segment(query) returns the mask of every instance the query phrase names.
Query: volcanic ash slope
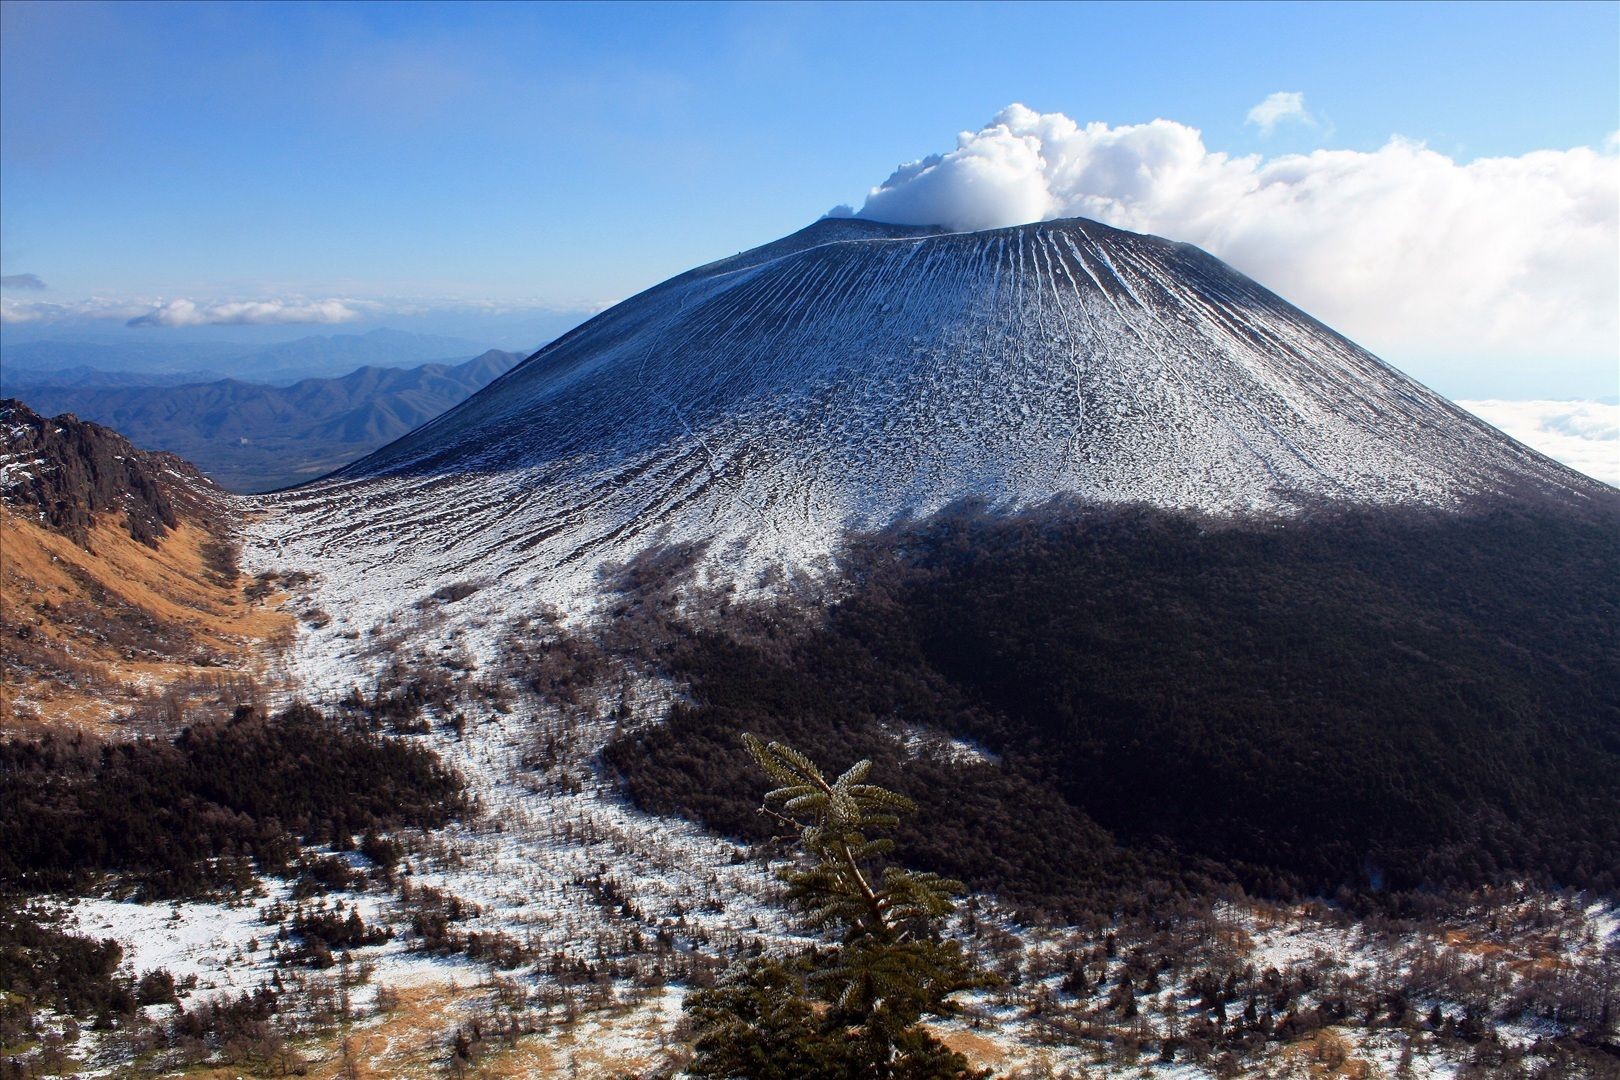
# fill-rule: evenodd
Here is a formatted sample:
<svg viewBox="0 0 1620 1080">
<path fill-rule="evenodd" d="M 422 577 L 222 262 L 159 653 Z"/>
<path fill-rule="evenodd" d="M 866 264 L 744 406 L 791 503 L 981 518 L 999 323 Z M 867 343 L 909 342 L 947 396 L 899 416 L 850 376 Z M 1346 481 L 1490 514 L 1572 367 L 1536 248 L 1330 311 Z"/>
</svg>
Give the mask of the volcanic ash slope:
<svg viewBox="0 0 1620 1080">
<path fill-rule="evenodd" d="M 1501 435 L 1199 249 L 1077 219 L 967 234 L 828 219 L 782 240 L 679 276 L 620 304 L 543 349 L 458 408 L 336 475 L 278 498 L 261 538 L 277 561 L 322 574 L 349 624 L 364 626 L 452 581 L 471 580 L 504 596 L 565 602 L 589 593 L 603 562 L 622 561 L 655 543 L 708 539 L 715 563 L 754 572 L 775 562 L 801 567 L 834 550 L 846 531 L 928 513 L 965 496 L 1012 508 L 1067 493 L 1092 502 L 1137 501 L 1223 513 L 1283 511 L 1315 501 L 1452 505 L 1482 494 L 1537 489 L 1582 500 L 1608 491 Z"/>
</svg>

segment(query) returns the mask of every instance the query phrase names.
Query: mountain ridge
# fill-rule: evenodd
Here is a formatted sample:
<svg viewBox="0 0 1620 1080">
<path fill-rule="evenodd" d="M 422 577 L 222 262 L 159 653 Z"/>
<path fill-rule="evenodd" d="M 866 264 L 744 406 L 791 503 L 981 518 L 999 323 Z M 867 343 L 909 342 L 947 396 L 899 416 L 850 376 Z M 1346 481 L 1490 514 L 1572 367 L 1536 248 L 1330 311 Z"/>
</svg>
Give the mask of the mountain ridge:
<svg viewBox="0 0 1620 1080">
<path fill-rule="evenodd" d="M 898 836 L 910 864 L 966 884 L 962 929 L 1007 976 L 1006 994 L 969 1000 L 1003 1045 L 1094 1068 L 1096 1046 L 1123 1045 L 1118 1072 L 1140 1071 L 1147 1038 L 1188 1075 L 1265 1074 L 1319 1055 L 1301 1035 L 1421 1042 L 1426 1060 L 1465 1071 L 1529 1029 L 1549 1065 L 1603 1060 L 1620 846 L 1620 704 L 1615 701 L 1620 495 L 1514 443 L 1197 250 L 1079 222 L 969 235 L 828 223 L 679 276 L 549 345 L 452 412 L 339 474 L 228 506 L 246 520 L 249 585 L 205 565 L 184 526 L 151 549 L 98 519 L 100 562 L 28 520 L 31 581 L 6 579 L 8 663 L 28 684 L 0 707 L 43 737 L 11 745 L 8 883 L 100 890 L 74 905 L 76 933 L 114 932 L 149 970 L 173 940 L 286 1016 L 303 1015 L 277 970 L 350 952 L 407 1008 L 424 952 L 534 984 L 544 1052 L 556 1008 L 592 977 L 615 1016 L 636 1008 L 646 981 L 680 995 L 708 984 L 730 959 L 782 946 L 772 824 L 757 812 L 766 784 L 738 743 L 742 731 L 789 743 L 836 770 L 859 758 L 918 807 Z M 56 753 L 64 687 L 96 687 L 135 651 L 184 681 L 73 706 L 108 735 L 180 735 Z M 245 896 L 267 875 L 258 906 L 222 919 L 214 885 Z M 176 573 L 213 590 L 137 596 L 142 581 Z M 177 899 L 172 907 L 107 901 L 110 882 Z M 373 765 L 350 769 L 322 733 L 349 732 Z M 424 818 L 388 820 L 363 808 L 418 799 Z M 193 996 L 171 1029 L 225 1009 Z M 251 636 L 289 649 L 255 670 Z M 271 718 L 256 707 L 276 698 L 300 703 Z M 444 1007 L 468 1001 L 459 978 Z"/>
<path fill-rule="evenodd" d="M 194 467 L 172 454 L 139 450 L 117 432 L 68 414 L 45 418 L 13 399 L 0 401 L 0 638 L 0 730 L 58 730 L 79 726 L 105 731 L 128 730 L 188 705 L 234 696 L 264 665 L 263 645 L 287 633 L 291 620 L 244 594 L 237 564 L 240 506 Z"/>
<path fill-rule="evenodd" d="M 22 392 L 43 413 L 71 412 L 118 429 L 138 444 L 178 453 L 230 487 L 262 490 L 291 486 L 403 434 L 459 402 L 519 361 L 519 354 L 490 350 L 461 364 L 433 363 L 412 367 L 364 366 L 338 378 L 306 378 L 284 387 L 227 378 L 181 385 L 104 387 L 38 387 Z"/>
<path fill-rule="evenodd" d="M 153 548 L 186 516 L 199 520 L 215 517 L 222 511 L 220 493 L 193 465 L 170 453 L 139 451 L 127 438 L 111 428 L 67 414 L 44 417 L 15 399 L 0 400 L 0 502 L 87 547 L 90 530 L 102 514 L 117 517 L 131 538 Z"/>
</svg>

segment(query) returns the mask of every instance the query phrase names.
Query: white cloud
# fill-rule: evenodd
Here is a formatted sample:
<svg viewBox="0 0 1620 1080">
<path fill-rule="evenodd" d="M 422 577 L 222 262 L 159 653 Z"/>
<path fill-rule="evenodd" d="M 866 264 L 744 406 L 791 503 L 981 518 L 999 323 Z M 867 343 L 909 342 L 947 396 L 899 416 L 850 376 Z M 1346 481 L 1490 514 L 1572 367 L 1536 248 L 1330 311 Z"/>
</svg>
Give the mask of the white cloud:
<svg viewBox="0 0 1620 1080">
<path fill-rule="evenodd" d="M 56 306 L 50 305 L 19 303 L 6 298 L 0 298 L 0 324 L 20 324 L 46 320 L 52 317 L 44 309 Z"/>
<path fill-rule="evenodd" d="M 291 301 L 285 300 L 196 302 L 186 298 L 166 302 L 144 314 L 129 320 L 131 326 L 185 327 L 211 325 L 335 324 L 360 319 L 361 313 L 352 301 L 327 300 L 317 301 Z"/>
<path fill-rule="evenodd" d="M 369 299 L 271 299 L 255 301 L 116 299 L 97 297 L 71 302 L 24 301 L 0 296 L 0 323 L 13 324 L 115 319 L 133 326 L 191 327 L 213 325 L 340 324 L 364 319 L 405 318 L 449 314 L 497 318 L 518 315 L 593 314 L 609 306 L 611 302 L 582 300 L 564 302 L 535 298 L 438 297 Z"/>
<path fill-rule="evenodd" d="M 9 325 L 42 322 L 50 322 L 79 318 L 105 318 L 128 319 L 149 308 L 151 304 L 104 298 L 93 298 L 67 303 L 36 301 L 23 302 L 9 297 L 0 297 L 0 323 Z"/>
<path fill-rule="evenodd" d="M 1278 124 L 1287 121 L 1315 125 L 1315 118 L 1305 109 L 1303 92 L 1278 91 L 1271 94 L 1250 109 L 1247 115 L 1247 122 L 1259 127 L 1262 135 L 1270 135 Z"/>
<path fill-rule="evenodd" d="M 166 301 L 96 297 L 71 302 L 19 301 L 9 297 L 0 297 L 0 324 L 44 323 L 77 320 L 117 319 L 133 326 L 188 327 L 192 326 L 223 325 L 330 324 L 354 321 L 376 306 L 373 302 L 352 300 L 323 300 L 197 301 L 185 298 Z"/>
<path fill-rule="evenodd" d="M 1208 149 L 1197 129 L 1163 118 L 1139 125 L 1077 124 L 1068 117 L 1012 105 L 979 131 L 959 134 L 956 149 L 905 165 L 869 194 L 858 215 L 887 222 L 981 229 L 1076 215 L 1198 244 L 1364 344 L 1387 353 L 1485 351 L 1612 356 L 1620 330 L 1620 161 L 1613 147 L 1547 150 L 1462 163 L 1415 142 L 1395 137 L 1376 151 L 1325 150 L 1276 157 L 1234 156 Z"/>
<path fill-rule="evenodd" d="M 1509 400 L 1458 401 L 1463 407 L 1522 443 L 1579 471 L 1620 488 L 1620 405 L 1589 401 Z"/>
</svg>

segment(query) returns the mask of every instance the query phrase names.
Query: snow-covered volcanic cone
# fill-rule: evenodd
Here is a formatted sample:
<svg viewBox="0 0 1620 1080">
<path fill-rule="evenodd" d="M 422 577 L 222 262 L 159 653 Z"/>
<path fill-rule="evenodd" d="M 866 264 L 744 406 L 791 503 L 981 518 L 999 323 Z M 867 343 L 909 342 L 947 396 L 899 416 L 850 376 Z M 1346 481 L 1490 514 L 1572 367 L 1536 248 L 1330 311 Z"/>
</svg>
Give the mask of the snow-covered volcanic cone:
<svg viewBox="0 0 1620 1080">
<path fill-rule="evenodd" d="M 448 414 L 337 474 L 270 500 L 280 508 L 261 528 L 282 562 L 366 585 L 343 591 L 359 609 L 401 607 L 452 580 L 471 579 L 509 594 L 560 600 L 587 590 L 603 561 L 626 559 L 656 541 L 713 540 L 712 557 L 754 570 L 774 562 L 802 565 L 834 549 L 846 530 L 928 513 L 967 495 L 1011 507 L 1061 494 L 1226 512 L 1282 510 L 1315 500 L 1450 505 L 1474 495 L 1529 488 L 1582 499 L 1610 491 L 1508 439 L 1199 249 L 1078 219 L 966 234 L 849 220 L 825 220 L 782 240 L 676 277 L 612 308 L 547 347 Z"/>
</svg>

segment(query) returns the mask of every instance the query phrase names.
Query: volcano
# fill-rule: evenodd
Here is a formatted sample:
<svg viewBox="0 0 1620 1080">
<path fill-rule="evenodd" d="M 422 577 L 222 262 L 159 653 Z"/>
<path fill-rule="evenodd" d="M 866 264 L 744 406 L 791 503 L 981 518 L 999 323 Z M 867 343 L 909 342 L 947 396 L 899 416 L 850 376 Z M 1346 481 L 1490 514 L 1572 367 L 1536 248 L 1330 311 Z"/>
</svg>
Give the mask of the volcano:
<svg viewBox="0 0 1620 1080">
<path fill-rule="evenodd" d="M 701 541 L 730 568 L 807 565 L 835 551 L 846 533 L 927 515 L 962 498 L 1012 510 L 1064 495 L 1091 504 L 1140 504 L 1221 514 L 1292 513 L 1316 504 L 1453 506 L 1476 498 L 1531 492 L 1587 502 L 1614 492 L 1514 442 L 1200 249 L 1078 218 L 972 233 L 828 218 L 784 239 L 685 273 L 617 305 L 539 351 L 459 407 L 340 472 L 282 497 L 269 540 L 287 555 L 367 577 L 369 591 L 398 602 L 464 576 L 554 598 L 589 590 L 599 568 L 658 543 Z"/>
<path fill-rule="evenodd" d="M 740 736 L 779 740 L 840 771 L 856 761 L 916 805 L 894 833 L 909 866 L 964 884 L 961 936 L 1009 978 L 1005 994 L 968 1000 L 1002 1041 L 1068 1067 L 1135 1070 L 1153 1043 L 1178 1070 L 1260 1074 L 1329 1035 L 1393 1072 L 1399 1045 L 1462 1071 L 1527 1030 L 1555 1072 L 1603 1060 L 1602 996 L 1620 891 L 1620 493 L 1519 446 L 1199 249 L 1076 220 L 968 234 L 834 219 L 652 287 L 543 348 L 453 410 L 331 476 L 267 496 L 231 496 L 104 430 L 0 407 L 0 474 L 10 715 L 33 724 L 95 705 L 110 741 L 6 741 L 0 767 L 0 884 L 83 883 L 72 947 L 88 953 L 108 933 L 131 948 L 121 972 L 177 962 L 237 996 L 175 1013 L 177 1025 L 249 1005 L 303 1018 L 320 1006 L 272 973 L 344 949 L 375 968 L 377 1024 L 390 986 L 473 1017 L 497 987 L 501 1061 L 550 1061 L 562 1002 L 591 1047 L 645 1029 L 678 1068 L 688 1026 L 664 1036 L 681 997 L 766 955 L 794 980 L 803 937 L 781 919 L 781 817 L 759 813 L 766 786 Z M 186 1041 L 124 1040 L 174 1062 L 215 1044 L 172 1027 Z M 84 702 L 124 663 L 127 694 Z M 1515 982 L 1470 968 L 1485 947 Z M 191 489 L 220 528 L 184 519 Z M 149 880 L 163 904 L 122 903 Z M 43 931 L 23 945 L 69 954 Z M 1538 982 L 1552 941 L 1562 968 Z"/>
</svg>

